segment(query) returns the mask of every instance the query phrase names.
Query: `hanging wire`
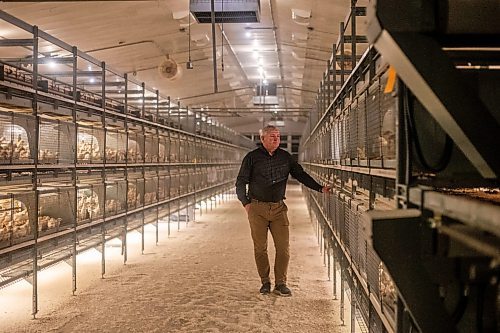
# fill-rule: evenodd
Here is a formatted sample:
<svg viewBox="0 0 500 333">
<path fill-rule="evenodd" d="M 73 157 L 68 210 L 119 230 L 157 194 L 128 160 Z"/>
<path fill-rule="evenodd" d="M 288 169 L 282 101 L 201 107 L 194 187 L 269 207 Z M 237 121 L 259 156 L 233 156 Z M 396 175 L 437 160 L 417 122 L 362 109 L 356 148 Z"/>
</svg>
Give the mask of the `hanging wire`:
<svg viewBox="0 0 500 333">
<path fill-rule="evenodd" d="M 221 30 L 222 44 L 221 42 L 222 47 L 221 62 L 221 67 L 222 73 L 224 70 L 224 0 L 222 0 L 222 9 L 221 22 L 222 20 Z"/>
<path fill-rule="evenodd" d="M 191 22 L 190 24 L 191 11 L 190 4 L 191 6 L 191 1 L 189 2 L 188 13 L 188 35 L 189 39 L 188 46 L 188 61 L 191 62 L 191 52 L 190 54 L 191 48 Z"/>
</svg>

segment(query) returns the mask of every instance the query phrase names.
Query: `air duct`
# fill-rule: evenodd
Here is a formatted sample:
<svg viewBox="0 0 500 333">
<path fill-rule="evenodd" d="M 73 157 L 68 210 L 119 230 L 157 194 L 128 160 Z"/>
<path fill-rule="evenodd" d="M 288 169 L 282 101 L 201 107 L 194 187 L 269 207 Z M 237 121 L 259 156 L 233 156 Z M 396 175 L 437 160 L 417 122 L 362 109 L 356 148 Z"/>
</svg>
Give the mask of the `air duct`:
<svg viewBox="0 0 500 333">
<path fill-rule="evenodd" d="M 260 0 L 215 0 L 214 4 L 215 18 L 215 23 L 253 23 L 260 22 Z M 190 0 L 190 6 L 191 12 L 199 23 L 211 23 L 211 4 L 210 0 Z"/>
</svg>

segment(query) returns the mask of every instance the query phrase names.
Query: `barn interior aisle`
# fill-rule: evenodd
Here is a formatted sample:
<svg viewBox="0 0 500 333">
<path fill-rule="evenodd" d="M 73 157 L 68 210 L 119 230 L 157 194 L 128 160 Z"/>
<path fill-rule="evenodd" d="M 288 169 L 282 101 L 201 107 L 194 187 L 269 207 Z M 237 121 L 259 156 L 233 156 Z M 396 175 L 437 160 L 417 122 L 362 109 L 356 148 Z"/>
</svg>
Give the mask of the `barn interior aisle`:
<svg viewBox="0 0 500 333">
<path fill-rule="evenodd" d="M 125 266 L 113 264 L 103 280 L 98 277 L 99 260 L 95 262 L 96 269 L 80 270 L 79 276 L 80 286 L 74 298 L 67 292 L 50 301 L 52 310 L 40 314 L 38 319 L 30 321 L 28 315 L 18 316 L 16 321 L 1 320 L 1 331 L 34 332 L 346 332 L 347 328 L 339 323 L 339 300 L 333 300 L 331 283 L 328 278 L 313 226 L 308 215 L 307 207 L 299 186 L 289 186 L 287 197 L 291 227 L 291 258 L 288 283 L 294 295 L 287 298 L 274 295 L 260 295 L 258 291 L 260 284 L 255 266 L 249 228 L 245 213 L 238 200 L 232 197 L 206 213 L 187 225 L 183 221 L 178 231 L 176 222 L 171 224 L 172 234 L 167 239 L 166 224 L 161 224 L 159 245 L 154 247 L 154 241 L 148 242 L 144 254 L 140 255 L 140 247 L 129 249 L 129 260 Z M 273 245 L 270 239 L 270 258 L 274 257 Z M 3 311 L 0 316 L 7 316 Z"/>
</svg>

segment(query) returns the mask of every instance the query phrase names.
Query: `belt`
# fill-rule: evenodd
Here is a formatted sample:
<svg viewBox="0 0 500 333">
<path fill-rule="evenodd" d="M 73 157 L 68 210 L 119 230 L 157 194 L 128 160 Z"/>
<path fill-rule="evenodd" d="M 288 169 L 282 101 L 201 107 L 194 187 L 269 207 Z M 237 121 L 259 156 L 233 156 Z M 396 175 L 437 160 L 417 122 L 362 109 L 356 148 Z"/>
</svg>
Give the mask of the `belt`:
<svg viewBox="0 0 500 333">
<path fill-rule="evenodd" d="M 252 202 L 262 203 L 269 204 L 278 204 L 283 203 L 283 200 L 280 200 L 276 202 L 270 201 L 262 201 L 255 199 L 251 199 Z"/>
</svg>

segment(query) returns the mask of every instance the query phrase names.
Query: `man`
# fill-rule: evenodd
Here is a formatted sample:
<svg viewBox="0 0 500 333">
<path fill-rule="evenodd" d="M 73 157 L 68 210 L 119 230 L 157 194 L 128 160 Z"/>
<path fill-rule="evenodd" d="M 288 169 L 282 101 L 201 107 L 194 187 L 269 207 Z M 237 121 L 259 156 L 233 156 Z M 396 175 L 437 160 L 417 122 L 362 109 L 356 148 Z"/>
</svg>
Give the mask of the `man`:
<svg viewBox="0 0 500 333">
<path fill-rule="evenodd" d="M 300 182 L 311 189 L 325 193 L 331 189 L 327 186 L 321 186 L 309 175 L 302 168 L 287 151 L 280 149 L 280 131 L 275 127 L 270 125 L 262 128 L 260 138 L 262 146 L 248 153 L 244 158 L 237 178 L 236 187 L 237 196 L 247 211 L 254 247 L 254 253 L 258 271 L 262 284 L 259 293 L 266 294 L 271 292 L 270 267 L 267 252 L 267 237 L 269 229 L 273 238 L 276 250 L 276 254 L 274 270 L 275 278 L 275 286 L 274 293 L 283 296 L 291 296 L 291 290 L 286 286 L 289 257 L 289 222 L 287 216 L 287 207 L 284 202 L 287 179 L 290 174 Z M 246 187 L 248 183 L 248 194 Z"/>
</svg>

